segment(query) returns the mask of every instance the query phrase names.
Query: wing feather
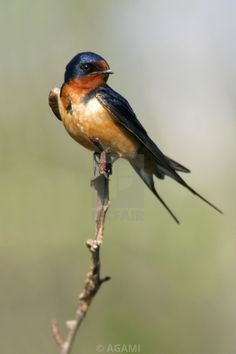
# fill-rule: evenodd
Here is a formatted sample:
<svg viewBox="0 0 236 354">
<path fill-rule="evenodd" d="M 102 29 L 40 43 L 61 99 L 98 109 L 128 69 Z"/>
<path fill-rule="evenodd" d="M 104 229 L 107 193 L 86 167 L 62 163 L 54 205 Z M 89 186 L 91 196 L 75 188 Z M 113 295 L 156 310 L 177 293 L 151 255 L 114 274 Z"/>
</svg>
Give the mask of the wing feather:
<svg viewBox="0 0 236 354">
<path fill-rule="evenodd" d="M 176 171 L 176 169 L 180 171 L 184 169 L 184 173 L 189 171 L 181 165 L 172 160 L 168 159 L 151 139 L 141 124 L 138 120 L 134 112 L 130 106 L 127 100 L 120 95 L 107 85 L 103 86 L 104 87 L 99 87 L 96 93 L 96 97 L 100 102 L 114 117 L 122 125 L 133 134 L 152 155 L 162 172 L 169 176 L 186 188 L 216 210 L 221 213 L 223 212 L 213 204 L 206 199 L 186 183 Z"/>
<path fill-rule="evenodd" d="M 124 126 L 128 130 L 140 141 L 153 156 L 159 166 L 161 166 L 168 171 L 172 178 L 180 182 L 181 177 L 176 173 L 174 166 L 170 163 L 168 159 L 151 139 L 148 135 L 146 131 L 138 120 L 134 112 L 126 99 L 125 99 L 111 88 L 107 85 L 98 89 L 96 96 L 97 98 L 104 107 L 113 115 L 116 120 L 118 119 L 120 124 Z"/>
<path fill-rule="evenodd" d="M 56 117 L 60 120 L 62 120 L 61 117 L 59 110 L 58 99 L 60 91 L 60 89 L 58 88 L 54 88 L 54 89 L 50 91 L 48 99 L 49 106 L 50 106 L 52 110 Z"/>
</svg>

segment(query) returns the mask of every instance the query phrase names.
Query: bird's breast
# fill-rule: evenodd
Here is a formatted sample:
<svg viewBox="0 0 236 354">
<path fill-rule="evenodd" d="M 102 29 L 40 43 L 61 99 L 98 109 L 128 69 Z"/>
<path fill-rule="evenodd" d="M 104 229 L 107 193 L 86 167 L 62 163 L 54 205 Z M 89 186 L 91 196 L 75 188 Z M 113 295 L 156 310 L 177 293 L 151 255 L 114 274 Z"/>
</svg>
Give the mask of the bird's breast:
<svg viewBox="0 0 236 354">
<path fill-rule="evenodd" d="M 112 114 L 103 107 L 95 96 L 86 102 L 83 100 L 79 100 L 76 102 L 70 102 L 68 110 L 62 107 L 61 115 L 65 127 L 68 132 L 75 140 L 86 148 L 92 150 L 97 150 L 91 141 L 94 138 L 98 138 L 100 142 L 105 148 L 109 148 L 113 153 L 121 157 L 132 158 L 137 153 L 138 145 L 139 145 L 135 137 L 128 131 L 123 128 Z"/>
</svg>

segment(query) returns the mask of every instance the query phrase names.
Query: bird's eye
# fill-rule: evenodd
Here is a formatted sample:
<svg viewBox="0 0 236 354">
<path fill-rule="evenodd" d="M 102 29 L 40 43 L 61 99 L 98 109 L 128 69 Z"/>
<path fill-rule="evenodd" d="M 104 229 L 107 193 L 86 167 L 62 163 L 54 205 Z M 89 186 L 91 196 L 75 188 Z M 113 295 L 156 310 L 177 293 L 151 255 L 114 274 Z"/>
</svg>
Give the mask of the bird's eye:
<svg viewBox="0 0 236 354">
<path fill-rule="evenodd" d="M 91 64 L 87 64 L 89 63 L 85 64 L 81 64 L 80 67 L 82 70 L 86 72 L 90 70 L 91 68 Z"/>
</svg>

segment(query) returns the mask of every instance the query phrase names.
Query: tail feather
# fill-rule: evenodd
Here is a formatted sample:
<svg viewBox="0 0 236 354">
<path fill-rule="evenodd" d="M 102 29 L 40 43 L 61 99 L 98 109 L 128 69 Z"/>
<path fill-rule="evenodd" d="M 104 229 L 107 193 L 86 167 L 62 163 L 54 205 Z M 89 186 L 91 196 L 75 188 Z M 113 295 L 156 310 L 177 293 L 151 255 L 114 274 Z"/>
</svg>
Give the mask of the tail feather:
<svg viewBox="0 0 236 354">
<path fill-rule="evenodd" d="M 190 172 L 188 169 L 176 162 L 168 158 L 167 158 L 171 168 L 167 170 L 168 169 L 158 165 L 157 166 L 157 170 L 161 170 L 161 172 L 165 175 L 167 175 L 174 179 L 177 182 L 186 188 L 190 191 L 195 195 L 197 196 L 206 203 L 220 213 L 223 214 L 223 212 L 217 207 L 201 195 L 197 192 L 185 182 L 182 178 L 176 171 L 186 172 Z"/>
<path fill-rule="evenodd" d="M 131 165 L 134 169 L 136 172 L 141 178 L 153 193 L 158 199 L 165 208 L 173 218 L 176 222 L 176 223 L 180 224 L 179 220 L 177 218 L 170 209 L 164 201 L 157 192 L 155 188 L 153 177 L 153 175 L 151 175 L 145 172 L 145 170 L 137 166 L 131 161 L 130 160 Z"/>
<path fill-rule="evenodd" d="M 187 168 L 179 163 L 170 158 L 166 156 L 166 157 L 168 160 L 172 168 L 176 169 L 174 170 L 177 171 L 187 173 L 188 173 L 192 172 Z"/>
<path fill-rule="evenodd" d="M 220 213 L 223 214 L 221 210 L 197 192 L 185 182 L 182 178 L 176 171 L 187 172 L 191 172 L 187 168 L 178 163 L 171 159 L 167 158 L 171 168 L 167 169 L 159 165 L 156 166 L 156 170 L 155 175 L 159 178 L 163 179 L 165 175 L 167 175 L 186 188 L 192 193 L 197 196 L 203 201 Z M 136 172 L 142 179 L 152 192 L 159 200 L 176 222 L 179 224 L 179 221 L 157 192 L 154 185 L 153 174 L 146 172 L 142 166 L 133 160 L 134 161 L 130 161 L 131 166 L 133 167 Z"/>
<path fill-rule="evenodd" d="M 181 179 L 176 181 L 178 182 L 185 187 L 195 195 L 197 196 L 206 203 L 220 213 L 223 214 L 223 212 L 217 207 L 201 195 L 197 192 L 191 187 L 181 178 L 179 178 Z"/>
</svg>

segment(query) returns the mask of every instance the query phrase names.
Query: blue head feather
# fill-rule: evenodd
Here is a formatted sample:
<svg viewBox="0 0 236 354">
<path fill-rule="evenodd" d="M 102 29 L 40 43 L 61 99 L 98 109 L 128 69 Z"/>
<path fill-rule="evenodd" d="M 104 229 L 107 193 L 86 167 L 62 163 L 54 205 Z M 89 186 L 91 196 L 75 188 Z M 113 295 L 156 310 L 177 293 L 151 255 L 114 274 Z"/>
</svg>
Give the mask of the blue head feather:
<svg viewBox="0 0 236 354">
<path fill-rule="evenodd" d="M 71 61 L 67 64 L 64 77 L 64 81 L 67 82 L 74 78 L 79 78 L 87 75 L 99 69 L 94 65 L 92 64 L 94 63 L 102 61 L 107 62 L 102 57 L 92 52 L 82 52 L 73 57 Z M 107 68 L 109 68 L 109 66 L 107 63 Z M 87 70 L 85 69 L 87 66 Z"/>
</svg>

